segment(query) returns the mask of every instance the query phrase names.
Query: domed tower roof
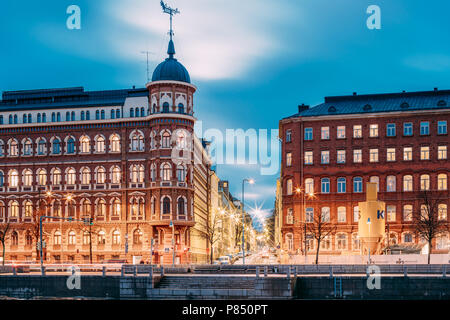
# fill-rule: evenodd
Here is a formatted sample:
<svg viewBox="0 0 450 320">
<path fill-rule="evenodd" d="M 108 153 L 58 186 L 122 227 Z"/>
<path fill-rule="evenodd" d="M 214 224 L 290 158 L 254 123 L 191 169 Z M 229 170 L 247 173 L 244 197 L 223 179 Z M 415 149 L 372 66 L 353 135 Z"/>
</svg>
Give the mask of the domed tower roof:
<svg viewBox="0 0 450 320">
<path fill-rule="evenodd" d="M 159 64 L 153 72 L 152 81 L 160 81 L 165 80 L 178 81 L 183 82 L 190 83 L 190 77 L 188 72 L 186 68 L 179 62 L 173 57 L 175 53 L 174 43 L 173 43 L 172 38 L 169 42 L 168 49 L 167 54 L 168 52 L 169 57 Z"/>
</svg>

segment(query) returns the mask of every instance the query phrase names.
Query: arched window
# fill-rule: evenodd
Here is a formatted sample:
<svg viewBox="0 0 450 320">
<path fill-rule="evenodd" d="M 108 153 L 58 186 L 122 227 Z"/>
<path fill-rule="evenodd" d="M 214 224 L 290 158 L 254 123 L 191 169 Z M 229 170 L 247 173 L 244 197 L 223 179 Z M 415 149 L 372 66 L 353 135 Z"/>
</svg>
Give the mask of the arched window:
<svg viewBox="0 0 450 320">
<path fill-rule="evenodd" d="M 101 230 L 100 230 L 97 235 L 98 243 L 98 244 L 103 245 L 106 243 L 106 235 L 105 231 Z"/>
<path fill-rule="evenodd" d="M 328 207 L 322 207 L 321 210 L 321 218 L 322 222 L 330 222 L 330 208 Z"/>
<path fill-rule="evenodd" d="M 314 180 L 312 178 L 308 178 L 306 179 L 305 180 L 305 193 L 308 194 L 314 194 Z"/>
<path fill-rule="evenodd" d="M 134 196 L 131 200 L 131 215 L 134 216 L 141 216 L 145 214 L 144 209 L 144 199 L 140 197 L 139 198 L 135 197 Z"/>
<path fill-rule="evenodd" d="M 90 111 L 86 111 L 86 120 L 90 120 Z"/>
<path fill-rule="evenodd" d="M 70 111 L 68 111 L 67 110 L 65 119 L 66 123 L 68 121 L 70 121 Z"/>
<path fill-rule="evenodd" d="M 11 234 L 11 245 L 16 246 L 18 245 L 18 233 L 15 231 L 14 230 Z"/>
<path fill-rule="evenodd" d="M 447 175 L 445 174 L 439 174 L 438 177 L 438 190 L 447 190 Z"/>
<path fill-rule="evenodd" d="M 292 179 L 288 179 L 286 182 L 286 194 L 288 195 L 292 195 L 293 191 L 293 186 Z"/>
<path fill-rule="evenodd" d="M 186 176 L 186 171 L 184 167 L 185 166 L 179 165 L 177 167 L 177 178 L 179 182 L 185 182 Z"/>
<path fill-rule="evenodd" d="M 386 181 L 386 191 L 389 192 L 395 192 L 396 190 L 396 176 L 390 175 L 391 176 L 387 176 Z"/>
<path fill-rule="evenodd" d="M 132 133 L 131 138 L 131 151 L 144 151 L 144 139 L 143 135 L 139 132 L 136 131 Z"/>
<path fill-rule="evenodd" d="M 19 203 L 16 201 L 11 201 L 10 204 L 10 217 L 14 218 L 18 218 L 19 216 Z"/>
<path fill-rule="evenodd" d="M 165 162 L 162 166 L 162 175 L 163 181 L 170 181 L 171 179 L 171 168 L 170 164 L 166 163 Z"/>
<path fill-rule="evenodd" d="M 110 117 L 111 119 L 115 119 L 115 110 L 113 109 L 111 109 L 110 113 Z"/>
<path fill-rule="evenodd" d="M 178 216 L 182 216 L 186 215 L 185 208 L 185 201 L 183 197 L 179 197 L 177 203 L 177 212 Z"/>
<path fill-rule="evenodd" d="M 40 138 L 38 139 L 37 148 L 37 154 L 40 155 L 45 155 L 47 151 L 46 144 L 46 142 L 44 138 Z"/>
<path fill-rule="evenodd" d="M 120 231 L 116 230 L 114 230 L 112 234 L 112 241 L 113 245 L 117 245 L 120 244 L 121 239 L 120 238 Z"/>
<path fill-rule="evenodd" d="M 66 183 L 69 185 L 74 185 L 76 182 L 76 172 L 74 168 L 69 168 L 67 171 Z"/>
<path fill-rule="evenodd" d="M 166 196 L 166 197 L 163 198 L 162 206 L 163 208 L 162 213 L 165 214 L 170 214 L 171 212 L 171 203 L 170 198 Z"/>
<path fill-rule="evenodd" d="M 59 200 L 55 200 L 52 204 L 52 212 L 54 216 L 62 217 L 62 213 L 61 204 Z"/>
<path fill-rule="evenodd" d="M 87 199 L 82 199 L 81 202 L 81 215 L 86 216 L 90 216 L 91 214 L 91 202 Z"/>
<path fill-rule="evenodd" d="M 113 184 L 117 184 L 121 183 L 121 171 L 119 167 L 115 166 L 112 170 L 112 182 Z"/>
<path fill-rule="evenodd" d="M 143 233 L 140 229 L 136 229 L 133 233 L 133 244 L 138 245 L 138 244 L 142 244 L 142 239 Z"/>
<path fill-rule="evenodd" d="M 105 138 L 102 136 L 96 136 L 95 145 L 95 149 L 97 153 L 104 153 L 105 151 Z"/>
<path fill-rule="evenodd" d="M 130 111 L 130 117 L 133 118 L 134 116 L 134 108 L 131 108 Z"/>
<path fill-rule="evenodd" d="M 83 245 L 89 245 L 90 241 L 90 233 L 88 231 L 84 231 L 83 234 Z"/>
<path fill-rule="evenodd" d="M 100 118 L 100 111 L 98 110 L 96 110 L 96 120 L 99 120 Z"/>
<path fill-rule="evenodd" d="M 53 238 L 53 244 L 56 245 L 61 245 L 61 233 L 58 229 L 57 231 L 55 231 Z"/>
<path fill-rule="evenodd" d="M 26 139 L 23 144 L 23 155 L 27 156 L 32 155 L 33 151 L 32 141 L 30 139 Z"/>
<path fill-rule="evenodd" d="M 141 117 L 144 117 L 145 115 L 145 111 L 144 107 L 141 107 Z"/>
<path fill-rule="evenodd" d="M 346 178 L 342 178 L 342 177 L 337 179 L 337 192 L 340 193 L 345 193 L 346 191 Z"/>
<path fill-rule="evenodd" d="M 171 111 L 169 110 L 170 106 L 168 102 L 164 102 L 163 105 L 163 111 L 161 112 L 165 113 L 169 113 Z"/>
<path fill-rule="evenodd" d="M 430 190 L 430 176 L 428 174 L 424 174 L 420 176 L 420 190 Z"/>
<path fill-rule="evenodd" d="M 71 137 L 67 140 L 67 144 L 66 149 L 67 154 L 74 154 L 75 152 L 75 140 Z"/>
<path fill-rule="evenodd" d="M 76 235 L 75 230 L 74 232 L 73 230 L 69 232 L 68 237 L 68 244 L 71 245 L 75 245 L 76 243 Z"/>
<path fill-rule="evenodd" d="M 37 123 L 41 123 L 41 115 L 39 112 L 37 115 Z M 11 120 L 11 114 L 10 117 L 10 125 L 12 123 Z"/>
<path fill-rule="evenodd" d="M 61 152 L 61 145 L 60 147 L 61 142 L 59 138 L 55 138 L 52 142 L 52 153 L 55 154 L 60 154 Z"/>
<path fill-rule="evenodd" d="M 18 117 L 16 113 L 14 116 L 14 124 L 18 124 Z"/>
<path fill-rule="evenodd" d="M 38 173 L 38 184 L 42 186 L 46 185 L 47 183 L 47 173 L 45 169 L 39 169 L 37 175 Z"/>
<path fill-rule="evenodd" d="M 5 154 L 4 143 L 1 139 L 0 141 L 0 157 L 3 157 Z"/>
<path fill-rule="evenodd" d="M 165 131 L 162 135 L 162 148 L 170 148 L 171 144 L 170 142 L 171 136 L 171 134 L 169 132 Z"/>
<path fill-rule="evenodd" d="M 25 217 L 29 218 L 32 217 L 33 211 L 33 206 L 32 202 L 28 200 L 29 201 L 25 201 L 24 205 L 25 211 Z"/>
<path fill-rule="evenodd" d="M 26 246 L 31 246 L 33 242 L 33 238 L 31 232 L 28 230 L 25 235 L 25 240 Z"/>
<path fill-rule="evenodd" d="M 81 120 L 85 120 L 85 112 L 83 111 L 81 111 Z"/>
<path fill-rule="evenodd" d="M 403 191 L 413 191 L 413 177 L 410 175 L 405 175 L 403 178 Z"/>
<path fill-rule="evenodd" d="M 97 201 L 96 210 L 96 214 L 99 216 L 105 216 L 106 214 L 106 201 L 102 198 Z"/>
<path fill-rule="evenodd" d="M 67 216 L 70 217 L 75 217 L 76 209 L 76 205 L 74 200 L 68 200 L 66 204 L 67 204 Z"/>
<path fill-rule="evenodd" d="M 9 173 L 9 182 L 8 180 L 9 187 L 18 187 L 19 178 L 19 174 L 18 174 L 17 170 L 11 170 Z"/>
<path fill-rule="evenodd" d="M 5 205 L 1 200 L 0 202 L 0 219 L 2 219 L 2 220 L 6 218 L 6 209 Z"/>
<path fill-rule="evenodd" d="M 106 181 L 106 171 L 104 167 L 98 167 L 96 173 L 96 183 L 99 184 L 104 184 Z"/>
<path fill-rule="evenodd" d="M 71 120 L 74 121 L 75 121 L 75 113 L 73 110 L 71 113 Z"/>
<path fill-rule="evenodd" d="M 119 119 L 120 117 L 120 109 L 116 109 L 116 118 Z"/>
<path fill-rule="evenodd" d="M 151 166 L 151 181 L 155 181 L 156 179 L 156 165 L 153 163 Z"/>
<path fill-rule="evenodd" d="M 52 116 L 52 122 L 56 122 L 56 116 L 55 112 L 53 112 L 51 118 Z"/>
<path fill-rule="evenodd" d="M 359 193 L 363 192 L 363 187 L 362 178 L 360 177 L 355 177 L 353 180 L 353 192 L 355 193 Z"/>
<path fill-rule="evenodd" d="M 185 113 L 184 106 L 182 103 L 179 103 L 178 108 L 178 112 L 182 114 L 183 114 Z"/>
<path fill-rule="evenodd" d="M 438 207 L 438 219 L 441 220 L 447 220 L 447 204 L 439 204 Z"/>
<path fill-rule="evenodd" d="M 379 192 L 379 177 L 377 176 L 371 176 L 369 180 L 372 183 L 376 183 L 377 187 L 377 192 Z"/>
<path fill-rule="evenodd" d="M 321 193 L 330 193 L 330 179 L 328 178 L 322 178 L 321 181 Z"/>
<path fill-rule="evenodd" d="M 30 169 L 26 169 L 23 173 L 23 185 L 28 187 L 33 185 L 33 174 L 31 170 Z"/>
<path fill-rule="evenodd" d="M 104 120 L 105 118 L 105 111 L 103 110 L 101 110 L 101 119 Z"/>
<path fill-rule="evenodd" d="M 90 184 L 91 174 L 90 169 L 86 167 L 81 170 L 81 182 L 83 185 L 87 185 Z"/>
<path fill-rule="evenodd" d="M 80 138 L 81 148 L 81 152 L 84 153 L 90 153 L 90 141 L 89 137 L 85 136 L 84 136 Z"/>
<path fill-rule="evenodd" d="M 120 137 L 118 135 L 114 134 L 110 137 L 111 152 L 120 152 L 121 147 L 120 144 Z"/>
<path fill-rule="evenodd" d="M 2 171 L 0 171 L 0 187 L 3 187 L 4 185 L 4 175 Z"/>
<path fill-rule="evenodd" d="M 15 157 L 19 155 L 19 152 L 18 143 L 16 139 L 11 139 L 9 142 L 9 156 L 11 156 Z"/>
<path fill-rule="evenodd" d="M 347 235 L 344 233 L 340 233 L 336 235 L 336 244 L 337 250 L 346 250 L 347 248 Z"/>
<path fill-rule="evenodd" d="M 152 197 L 151 202 L 151 215 L 155 215 L 156 213 L 156 201 L 155 197 Z M 0 216 L 1 218 L 1 214 Z"/>
<path fill-rule="evenodd" d="M 116 197 L 113 201 L 112 208 L 112 215 L 115 216 L 120 216 L 121 208 L 121 201 L 117 198 Z"/>
</svg>

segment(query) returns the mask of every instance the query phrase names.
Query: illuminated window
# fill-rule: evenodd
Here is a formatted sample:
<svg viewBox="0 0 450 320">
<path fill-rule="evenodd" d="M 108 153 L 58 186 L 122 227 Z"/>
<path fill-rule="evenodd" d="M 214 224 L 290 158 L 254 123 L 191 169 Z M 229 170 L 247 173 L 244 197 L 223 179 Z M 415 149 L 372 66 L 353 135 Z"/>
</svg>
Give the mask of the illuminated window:
<svg viewBox="0 0 450 320">
<path fill-rule="evenodd" d="M 406 161 L 412 161 L 412 147 L 404 147 L 403 152 L 403 160 Z"/>
<path fill-rule="evenodd" d="M 305 193 L 308 194 L 313 194 L 314 192 L 314 180 L 312 178 L 309 178 L 305 179 Z"/>
<path fill-rule="evenodd" d="M 329 127 L 321 127 L 321 138 L 322 140 L 326 140 L 330 139 L 330 132 Z"/>
<path fill-rule="evenodd" d="M 286 194 L 288 195 L 292 195 L 293 189 L 292 179 L 288 179 L 286 182 Z"/>
<path fill-rule="evenodd" d="M 386 156 L 387 156 L 386 160 L 389 162 L 393 162 L 396 161 L 396 149 L 394 148 L 387 148 L 387 152 Z"/>
<path fill-rule="evenodd" d="M 441 160 L 447 159 L 447 146 L 438 146 L 438 159 Z"/>
<path fill-rule="evenodd" d="M 424 174 L 420 176 L 420 189 L 423 190 L 430 190 L 430 176 L 428 174 Z"/>
<path fill-rule="evenodd" d="M 362 125 L 354 125 L 353 128 L 353 138 L 362 138 Z"/>
<path fill-rule="evenodd" d="M 362 150 L 360 149 L 356 149 L 354 150 L 353 151 L 353 162 L 356 163 L 362 163 Z"/>
<path fill-rule="evenodd" d="M 378 149 L 370 149 L 370 162 L 378 162 L 379 160 L 379 158 Z"/>
<path fill-rule="evenodd" d="M 412 205 L 404 205 L 403 208 L 403 220 L 406 221 L 412 221 L 412 217 L 413 209 Z"/>
<path fill-rule="evenodd" d="M 386 181 L 386 191 L 389 192 L 395 192 L 396 190 L 396 176 L 390 175 L 391 176 L 387 176 Z"/>
<path fill-rule="evenodd" d="M 405 175 L 403 178 L 403 191 L 413 191 L 413 177 L 410 175 Z"/>
<path fill-rule="evenodd" d="M 346 222 L 346 208 L 344 207 L 338 207 L 338 222 Z"/>
<path fill-rule="evenodd" d="M 387 208 L 387 220 L 390 222 L 394 222 L 396 219 L 396 206 L 394 205 L 388 205 Z"/>
<path fill-rule="evenodd" d="M 321 151 L 321 163 L 324 164 L 329 164 L 330 159 L 330 155 L 329 151 Z"/>
<path fill-rule="evenodd" d="M 321 218 L 322 222 L 330 222 L 330 208 L 328 207 L 322 207 L 321 210 Z"/>
<path fill-rule="evenodd" d="M 338 126 L 337 129 L 337 139 L 342 139 L 346 138 L 346 131 L 345 133 L 346 127 L 344 126 Z"/>
<path fill-rule="evenodd" d="M 346 154 L 345 150 L 338 150 L 337 153 L 337 163 L 338 163 L 342 164 L 346 162 Z"/>
<path fill-rule="evenodd" d="M 439 174 L 438 177 L 438 190 L 447 190 L 447 175 L 445 174 Z"/>
<path fill-rule="evenodd" d="M 369 136 L 372 137 L 378 137 L 378 124 L 371 124 L 370 127 Z"/>
<path fill-rule="evenodd" d="M 75 231 L 70 231 L 68 237 L 68 241 L 69 245 L 75 245 L 76 243 L 76 235 Z"/>
<path fill-rule="evenodd" d="M 289 152 L 287 153 L 286 154 L 286 166 L 288 167 L 292 166 L 292 154 L 293 153 Z"/>
<path fill-rule="evenodd" d="M 111 151 L 112 152 L 120 152 L 121 147 L 120 144 L 120 137 L 117 135 L 115 134 L 110 137 Z"/>
<path fill-rule="evenodd" d="M 313 151 L 306 151 L 304 154 L 304 163 L 307 165 L 312 165 L 313 163 Z"/>
</svg>

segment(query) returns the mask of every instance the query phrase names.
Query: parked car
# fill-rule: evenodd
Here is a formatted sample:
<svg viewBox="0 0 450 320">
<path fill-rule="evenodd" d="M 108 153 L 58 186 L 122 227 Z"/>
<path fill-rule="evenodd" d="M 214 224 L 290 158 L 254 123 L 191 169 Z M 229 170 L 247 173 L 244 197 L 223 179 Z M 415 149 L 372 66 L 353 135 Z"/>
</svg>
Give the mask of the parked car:
<svg viewBox="0 0 450 320">
<path fill-rule="evenodd" d="M 231 264 L 231 260 L 229 256 L 223 256 L 219 257 L 220 264 Z"/>
<path fill-rule="evenodd" d="M 213 260 L 213 265 L 217 265 L 221 264 L 219 260 L 215 260 L 214 262 Z"/>
<path fill-rule="evenodd" d="M 230 258 L 230 262 L 233 263 L 237 260 L 237 257 L 236 257 L 231 254 L 229 254 L 225 256 L 228 256 Z"/>
</svg>

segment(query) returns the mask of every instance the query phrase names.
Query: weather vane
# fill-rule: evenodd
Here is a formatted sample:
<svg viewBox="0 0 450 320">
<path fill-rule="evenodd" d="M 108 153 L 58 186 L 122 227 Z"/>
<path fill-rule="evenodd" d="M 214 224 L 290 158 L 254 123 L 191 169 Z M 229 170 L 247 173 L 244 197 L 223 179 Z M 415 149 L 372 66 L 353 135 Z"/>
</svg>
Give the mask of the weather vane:
<svg viewBox="0 0 450 320">
<path fill-rule="evenodd" d="M 177 14 L 181 12 L 177 9 L 179 8 L 173 9 L 166 4 L 161 0 L 161 2 L 160 3 L 164 13 L 166 13 L 170 15 L 170 33 L 169 31 L 170 36 L 170 40 L 172 40 L 173 33 L 172 24 L 172 18 L 174 14 Z"/>
</svg>

